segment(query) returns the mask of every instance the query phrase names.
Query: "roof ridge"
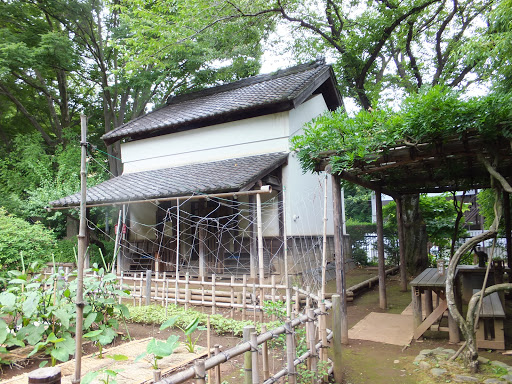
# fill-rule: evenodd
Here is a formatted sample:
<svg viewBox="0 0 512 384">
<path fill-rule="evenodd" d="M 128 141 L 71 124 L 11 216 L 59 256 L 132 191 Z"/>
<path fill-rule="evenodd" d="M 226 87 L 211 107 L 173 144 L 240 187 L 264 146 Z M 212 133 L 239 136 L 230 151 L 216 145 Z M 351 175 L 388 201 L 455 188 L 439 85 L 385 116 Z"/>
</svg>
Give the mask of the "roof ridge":
<svg viewBox="0 0 512 384">
<path fill-rule="evenodd" d="M 297 65 L 293 67 L 282 69 L 272 73 L 258 75 L 238 80 L 238 81 L 211 87 L 185 94 L 181 94 L 176 96 L 171 96 L 167 98 L 166 105 L 176 104 L 198 98 L 233 90 L 260 83 L 284 77 L 314 69 L 325 65 L 325 59 L 320 59 L 312 62 Z"/>
</svg>

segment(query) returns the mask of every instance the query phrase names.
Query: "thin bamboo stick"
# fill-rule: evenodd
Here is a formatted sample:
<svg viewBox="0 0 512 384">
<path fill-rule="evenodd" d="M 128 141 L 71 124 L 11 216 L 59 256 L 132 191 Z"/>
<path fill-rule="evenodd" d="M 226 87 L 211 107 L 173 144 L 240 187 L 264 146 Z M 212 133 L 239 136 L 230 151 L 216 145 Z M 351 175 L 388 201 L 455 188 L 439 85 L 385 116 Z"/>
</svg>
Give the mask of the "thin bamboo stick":
<svg viewBox="0 0 512 384">
<path fill-rule="evenodd" d="M 247 286 L 247 275 L 245 274 L 243 275 L 243 279 L 242 298 L 243 298 L 242 305 L 242 320 L 246 321 L 246 304 Z"/>
<path fill-rule="evenodd" d="M 268 344 L 265 340 L 262 344 L 262 356 L 263 376 L 263 380 L 267 380 L 270 376 L 269 365 Z M 265 324 L 261 324 L 261 333 L 263 334 L 267 332 L 267 328 Z"/>
<path fill-rule="evenodd" d="M 235 277 L 233 276 L 231 276 L 231 287 L 230 291 L 231 295 L 231 302 L 232 306 L 231 313 L 231 318 L 234 319 L 235 310 L 234 305 L 235 304 L 234 297 L 234 285 Z"/>
<path fill-rule="evenodd" d="M 215 287 L 216 275 L 214 274 L 212 274 L 212 314 L 215 314 L 216 310 L 216 305 Z"/>
</svg>

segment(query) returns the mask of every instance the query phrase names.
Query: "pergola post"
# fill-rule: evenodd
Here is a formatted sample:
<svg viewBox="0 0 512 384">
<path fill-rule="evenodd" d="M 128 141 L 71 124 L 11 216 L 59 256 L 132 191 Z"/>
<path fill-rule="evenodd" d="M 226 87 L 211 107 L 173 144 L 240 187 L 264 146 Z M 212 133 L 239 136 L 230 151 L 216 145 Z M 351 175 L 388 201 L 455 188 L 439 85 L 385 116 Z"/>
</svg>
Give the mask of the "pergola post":
<svg viewBox="0 0 512 384">
<path fill-rule="evenodd" d="M 396 208 L 397 223 L 399 246 L 400 268 L 401 292 L 407 292 L 407 275 L 406 271 L 405 248 L 405 240 L 403 223 L 402 200 L 400 197 L 395 198 Z"/>
<path fill-rule="evenodd" d="M 376 199 L 376 204 L 377 226 L 377 242 L 378 258 L 379 292 L 379 301 L 381 309 L 387 309 L 387 303 L 385 281 L 386 276 L 385 273 L 384 245 L 383 230 L 383 224 L 382 201 L 381 192 L 380 188 L 375 189 Z"/>
<path fill-rule="evenodd" d="M 345 262 L 343 253 L 342 238 L 343 223 L 342 216 L 341 185 L 340 186 L 341 179 L 339 175 L 333 174 L 331 177 L 332 186 L 333 206 L 334 241 L 336 277 L 336 286 L 337 292 L 340 296 L 341 303 L 340 307 L 341 325 L 341 340 L 342 344 L 348 344 L 348 333 L 347 310 L 345 278 Z"/>
<path fill-rule="evenodd" d="M 503 209 L 505 225 L 505 236 L 506 240 L 507 258 L 507 264 L 508 268 L 512 268 L 512 232 L 511 234 L 512 229 L 511 225 L 510 208 L 510 200 L 509 193 L 503 190 Z M 512 278 L 512 276 L 509 276 L 509 282 Z"/>
</svg>

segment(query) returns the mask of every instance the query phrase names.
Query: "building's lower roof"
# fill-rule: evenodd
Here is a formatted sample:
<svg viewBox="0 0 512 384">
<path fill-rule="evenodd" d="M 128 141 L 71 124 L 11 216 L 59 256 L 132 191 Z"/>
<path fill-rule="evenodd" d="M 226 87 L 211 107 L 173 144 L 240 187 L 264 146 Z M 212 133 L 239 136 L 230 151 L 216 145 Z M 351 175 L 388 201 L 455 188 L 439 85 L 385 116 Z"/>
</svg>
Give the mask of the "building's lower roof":
<svg viewBox="0 0 512 384">
<path fill-rule="evenodd" d="M 287 153 L 273 153 L 261 155 L 251 156 L 206 163 L 194 164 L 170 168 L 124 174 L 87 189 L 87 205 L 93 205 L 155 199 L 188 195 L 238 191 L 247 188 L 286 162 L 287 158 Z M 78 193 L 50 202 L 52 208 L 76 206 L 80 205 L 80 194 Z"/>
</svg>

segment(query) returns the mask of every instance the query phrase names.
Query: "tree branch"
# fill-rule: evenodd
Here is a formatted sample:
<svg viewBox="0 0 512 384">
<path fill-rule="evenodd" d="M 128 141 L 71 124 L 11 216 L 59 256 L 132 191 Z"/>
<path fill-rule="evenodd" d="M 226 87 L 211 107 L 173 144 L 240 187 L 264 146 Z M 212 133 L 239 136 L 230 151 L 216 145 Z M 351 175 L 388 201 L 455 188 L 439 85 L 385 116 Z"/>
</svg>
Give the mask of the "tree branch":
<svg viewBox="0 0 512 384">
<path fill-rule="evenodd" d="M 409 58 L 410 64 L 413 71 L 413 74 L 416 79 L 418 90 L 423 85 L 422 78 L 421 74 L 414 55 L 411 48 L 411 44 L 413 36 L 413 27 L 414 23 L 413 22 L 409 22 L 409 28 L 407 36 L 406 47 L 406 51 Z"/>
<path fill-rule="evenodd" d="M 487 170 L 501 185 L 504 190 L 509 193 L 512 193 L 512 188 L 506 179 L 491 165 L 483 155 L 479 154 L 478 153 L 477 157 L 480 162 L 484 165 Z"/>
</svg>

